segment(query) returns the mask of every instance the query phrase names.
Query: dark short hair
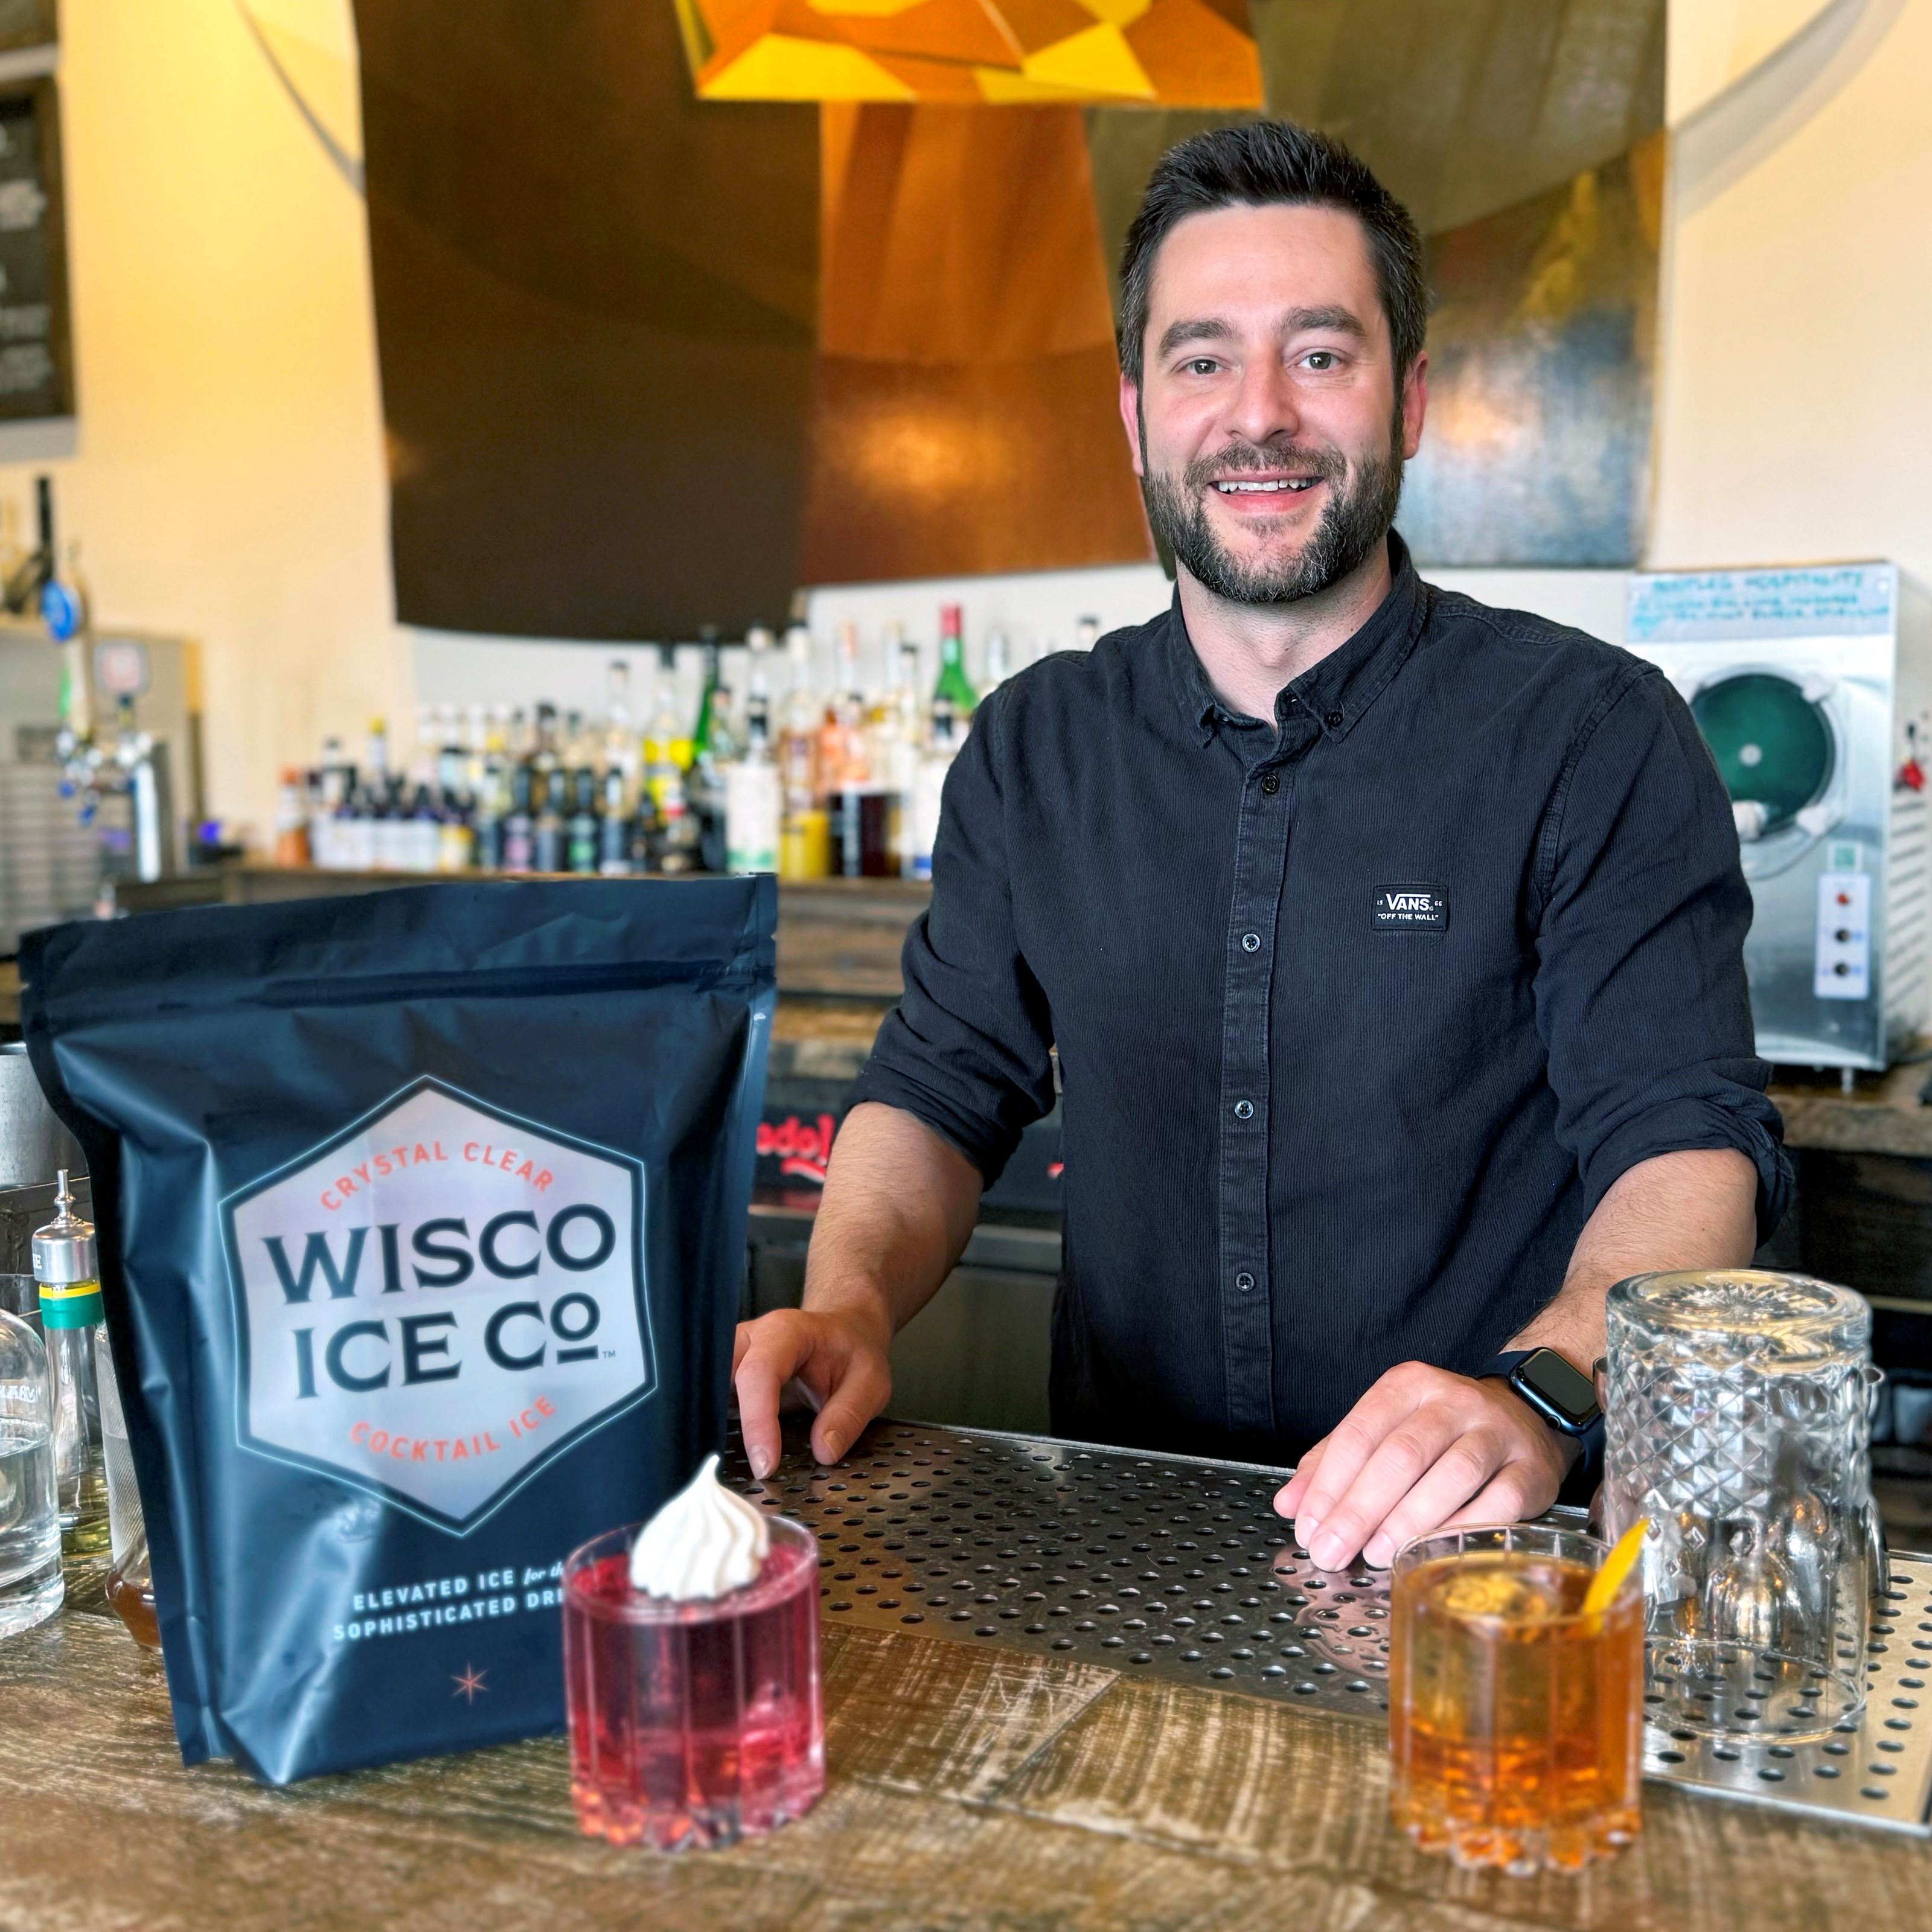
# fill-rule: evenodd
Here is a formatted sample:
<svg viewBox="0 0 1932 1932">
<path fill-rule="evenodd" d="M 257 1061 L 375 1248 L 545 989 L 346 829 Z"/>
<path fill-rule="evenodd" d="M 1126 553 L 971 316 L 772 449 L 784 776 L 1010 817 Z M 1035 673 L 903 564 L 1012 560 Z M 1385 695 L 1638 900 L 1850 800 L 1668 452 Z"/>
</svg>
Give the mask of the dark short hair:
<svg viewBox="0 0 1932 1932">
<path fill-rule="evenodd" d="M 1423 242 L 1408 209 L 1383 187 L 1363 161 L 1340 142 L 1289 122 L 1264 119 L 1196 135 L 1168 151 L 1155 166 L 1126 240 L 1120 262 L 1118 350 L 1121 371 L 1137 386 L 1141 382 L 1151 281 L 1160 244 L 1175 224 L 1189 214 L 1235 206 L 1308 205 L 1333 206 L 1355 215 L 1365 230 L 1394 349 L 1398 385 L 1423 350 L 1429 304 Z"/>
</svg>

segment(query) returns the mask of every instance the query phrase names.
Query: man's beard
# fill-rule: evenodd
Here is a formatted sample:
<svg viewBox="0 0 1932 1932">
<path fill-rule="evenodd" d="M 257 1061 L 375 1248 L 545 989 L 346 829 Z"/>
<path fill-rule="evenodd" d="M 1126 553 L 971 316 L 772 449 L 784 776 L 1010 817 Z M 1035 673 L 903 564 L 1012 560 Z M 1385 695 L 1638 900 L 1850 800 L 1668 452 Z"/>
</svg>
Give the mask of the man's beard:
<svg viewBox="0 0 1932 1932">
<path fill-rule="evenodd" d="M 1356 570 L 1384 538 L 1393 522 L 1401 490 L 1403 463 L 1399 423 L 1387 456 L 1364 461 L 1350 489 L 1347 461 L 1337 450 L 1238 444 L 1190 464 L 1180 474 L 1149 472 L 1143 485 L 1148 516 L 1156 535 L 1205 590 L 1228 602 L 1250 604 L 1288 603 L 1323 592 Z M 1318 476 L 1329 486 L 1328 501 L 1317 526 L 1298 551 L 1278 560 L 1244 564 L 1218 538 L 1210 520 L 1204 497 L 1216 479 L 1238 473 L 1285 468 Z"/>
</svg>

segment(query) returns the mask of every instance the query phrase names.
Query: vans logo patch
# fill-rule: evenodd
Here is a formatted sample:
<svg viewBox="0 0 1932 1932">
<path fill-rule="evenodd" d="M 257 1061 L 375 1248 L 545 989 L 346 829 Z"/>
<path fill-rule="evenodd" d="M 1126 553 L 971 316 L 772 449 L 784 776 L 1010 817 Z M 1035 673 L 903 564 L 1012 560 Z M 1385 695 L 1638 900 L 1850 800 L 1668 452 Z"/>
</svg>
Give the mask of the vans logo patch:
<svg viewBox="0 0 1932 1932">
<path fill-rule="evenodd" d="M 1412 884 L 1381 886 L 1374 890 L 1371 921 L 1372 930 L 1382 932 L 1402 932 L 1445 930 L 1448 922 L 1448 902 L 1445 894 L 1433 886 Z"/>
</svg>

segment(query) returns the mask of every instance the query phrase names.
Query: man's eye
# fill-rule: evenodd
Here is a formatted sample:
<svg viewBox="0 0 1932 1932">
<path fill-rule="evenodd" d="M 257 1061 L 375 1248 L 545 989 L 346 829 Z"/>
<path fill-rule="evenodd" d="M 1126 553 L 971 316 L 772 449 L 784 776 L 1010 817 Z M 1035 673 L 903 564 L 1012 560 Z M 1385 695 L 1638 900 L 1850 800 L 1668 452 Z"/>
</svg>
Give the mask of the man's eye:
<svg viewBox="0 0 1932 1932">
<path fill-rule="evenodd" d="M 1309 353 L 1304 359 L 1307 367 L 1318 372 L 1325 372 L 1335 366 L 1336 357 L 1334 351 L 1314 351 Z"/>
<path fill-rule="evenodd" d="M 1188 373 L 1200 375 L 1206 375 L 1214 374 L 1220 365 L 1213 358 L 1198 358 L 1190 359 L 1184 366 Z"/>
</svg>

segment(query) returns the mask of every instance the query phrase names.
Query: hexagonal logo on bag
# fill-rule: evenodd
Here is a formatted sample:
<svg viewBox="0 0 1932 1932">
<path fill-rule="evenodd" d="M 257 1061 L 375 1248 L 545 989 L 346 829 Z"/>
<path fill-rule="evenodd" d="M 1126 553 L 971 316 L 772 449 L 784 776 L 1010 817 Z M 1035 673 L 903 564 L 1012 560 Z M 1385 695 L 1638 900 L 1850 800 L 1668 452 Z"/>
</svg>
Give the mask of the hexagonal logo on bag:
<svg viewBox="0 0 1932 1932">
<path fill-rule="evenodd" d="M 332 1476 L 454 1534 L 466 1534 L 560 1453 L 654 1392 L 656 1378 L 644 1266 L 644 1172 L 636 1160 L 522 1119 L 425 1076 L 310 1151 L 224 1199 L 221 1210 L 238 1327 L 238 1439 L 254 1451 Z"/>
</svg>

